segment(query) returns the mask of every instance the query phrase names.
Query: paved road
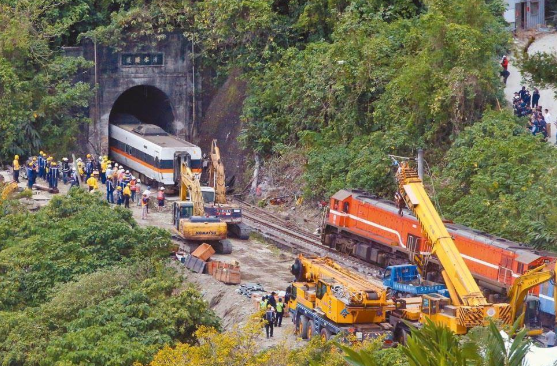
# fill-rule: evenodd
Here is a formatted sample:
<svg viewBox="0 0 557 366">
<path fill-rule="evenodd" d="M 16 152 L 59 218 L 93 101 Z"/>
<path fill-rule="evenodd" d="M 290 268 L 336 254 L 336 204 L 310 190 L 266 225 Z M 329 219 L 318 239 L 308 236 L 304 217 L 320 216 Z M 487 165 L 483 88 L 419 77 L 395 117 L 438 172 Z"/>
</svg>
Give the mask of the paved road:
<svg viewBox="0 0 557 366">
<path fill-rule="evenodd" d="M 547 34 L 539 35 L 534 43 L 529 48 L 529 54 L 533 54 L 537 52 L 551 52 L 557 54 L 557 33 Z M 512 99 L 515 92 L 520 90 L 523 84 L 524 86 L 522 77 L 518 69 L 516 67 L 511 56 L 509 67 L 510 76 L 509 76 L 505 90 L 505 95 L 508 101 L 512 104 Z M 550 112 L 554 122 L 557 115 L 557 100 L 555 96 L 556 89 L 550 88 L 548 89 L 540 89 L 540 99 L 539 103 L 544 109 L 547 108 Z M 551 142 L 556 143 L 556 129 L 555 125 L 551 125 Z M 530 89 L 531 93 L 533 89 L 527 86 Z"/>
</svg>

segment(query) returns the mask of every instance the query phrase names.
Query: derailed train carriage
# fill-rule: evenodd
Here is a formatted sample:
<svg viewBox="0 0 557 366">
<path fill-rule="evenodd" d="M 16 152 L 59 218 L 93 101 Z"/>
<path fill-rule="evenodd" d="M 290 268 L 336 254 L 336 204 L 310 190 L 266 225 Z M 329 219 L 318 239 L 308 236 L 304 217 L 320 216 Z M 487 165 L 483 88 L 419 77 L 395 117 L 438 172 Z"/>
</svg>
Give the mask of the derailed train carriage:
<svg viewBox="0 0 557 366">
<path fill-rule="evenodd" d="M 379 198 L 362 191 L 352 190 L 341 190 L 331 197 L 328 215 L 325 219 L 322 231 L 322 240 L 324 244 L 339 251 L 359 258 L 365 261 L 378 264 L 383 267 L 411 262 L 415 262 L 416 254 L 429 252 L 431 247 L 424 237 L 418 221 L 409 210 L 403 210 L 402 218 L 398 213 L 398 209 L 393 202 Z M 537 267 L 544 263 L 556 261 L 555 254 L 534 250 L 521 244 L 485 233 L 481 231 L 451 223 L 445 224 L 463 258 L 478 283 L 495 301 L 496 297 L 504 298 L 507 291 L 515 280 L 526 271 Z M 534 290 L 534 294 L 539 295 L 542 311 L 554 316 L 554 310 L 552 294 L 553 286 L 548 283 Z M 431 279 L 439 281 L 440 265 L 433 256 L 425 266 L 425 272 Z"/>
<path fill-rule="evenodd" d="M 127 115 L 118 119 L 123 122 L 119 124 L 110 124 L 109 129 L 110 137 L 109 142 L 111 159 L 133 170 L 143 182 L 164 186 L 169 189 L 174 189 L 179 177 L 179 172 L 175 168 L 181 164 L 174 163 L 178 160 L 188 159 L 190 168 L 194 174 L 201 174 L 203 167 L 201 149 L 197 146 L 168 133 L 158 126 L 150 124 L 145 124 L 134 117 Z"/>
</svg>

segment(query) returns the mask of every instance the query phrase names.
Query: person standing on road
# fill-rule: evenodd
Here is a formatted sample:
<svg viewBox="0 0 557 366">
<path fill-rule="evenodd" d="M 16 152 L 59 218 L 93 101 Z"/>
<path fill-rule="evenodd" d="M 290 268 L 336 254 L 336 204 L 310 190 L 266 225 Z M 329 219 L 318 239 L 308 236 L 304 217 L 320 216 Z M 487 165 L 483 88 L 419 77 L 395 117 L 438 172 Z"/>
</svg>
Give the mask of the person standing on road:
<svg viewBox="0 0 557 366">
<path fill-rule="evenodd" d="M 146 196 L 147 200 L 148 201 L 146 202 L 149 203 L 151 194 L 150 187 L 151 186 L 147 186 L 146 190 L 143 193 L 144 196 Z M 149 212 L 148 205 L 148 204 L 147 205 L 147 213 Z"/>
<path fill-rule="evenodd" d="M 132 175 L 132 179 L 130 182 L 131 198 L 131 202 L 135 202 L 136 196 L 137 181 L 135 177 L 133 176 Z"/>
<path fill-rule="evenodd" d="M 130 207 L 129 202 L 130 204 L 131 193 L 130 184 L 128 183 L 125 187 L 123 191 L 124 206 L 129 209 Z"/>
<path fill-rule="evenodd" d="M 142 219 L 145 220 L 147 219 L 148 211 L 148 206 L 149 200 L 146 194 L 144 193 L 143 193 L 141 201 L 142 211 Z"/>
<path fill-rule="evenodd" d="M 536 88 L 535 87 L 532 96 L 532 108 L 538 107 L 540 97 L 540 93 L 538 89 Z"/>
<path fill-rule="evenodd" d="M 506 55 L 502 57 L 501 65 L 505 71 L 506 70 L 508 69 L 509 61 Z"/>
<path fill-rule="evenodd" d="M 157 194 L 158 207 L 157 208 L 158 212 L 162 211 L 162 208 L 163 210 L 165 200 L 164 187 L 160 187 L 159 191 Z"/>
<path fill-rule="evenodd" d="M 259 306 L 260 304 L 260 309 L 261 311 L 265 311 L 267 308 L 267 297 L 265 296 L 264 295 L 260 301 Z"/>
<path fill-rule="evenodd" d="M 105 184 L 106 182 L 106 175 L 108 164 L 108 157 L 106 156 L 104 156 L 102 161 L 100 164 L 101 171 L 100 176 L 102 184 Z"/>
<path fill-rule="evenodd" d="M 279 298 L 278 302 L 276 305 L 276 315 L 275 326 L 280 327 L 281 327 L 283 317 L 284 313 L 284 306 L 283 299 L 281 298 Z"/>
<path fill-rule="evenodd" d="M 277 303 L 275 297 L 276 293 L 275 292 L 271 292 L 271 296 L 270 294 L 267 299 L 268 299 L 268 305 L 271 305 L 274 310 L 276 309 Z"/>
<path fill-rule="evenodd" d="M 114 204 L 114 194 L 115 186 L 112 177 L 109 177 L 106 182 L 107 200 L 110 203 Z"/>
<path fill-rule="evenodd" d="M 49 187 L 52 189 L 57 189 L 58 182 L 59 176 L 59 169 L 56 162 L 54 160 L 51 164 L 50 171 L 50 176 Z"/>
<path fill-rule="evenodd" d="M 31 162 L 29 162 L 26 169 L 27 169 L 27 177 L 28 181 L 27 184 L 27 188 L 31 190 L 33 185 L 33 163 Z"/>
<path fill-rule="evenodd" d="M 19 155 L 15 155 L 14 157 L 13 164 L 13 181 L 17 183 L 19 183 L 19 172 L 20 168 L 19 159 Z"/>
<path fill-rule="evenodd" d="M 63 182 L 65 185 L 67 184 L 70 177 L 70 167 L 68 158 L 65 158 L 65 156 L 62 160 L 62 178 Z"/>
<path fill-rule="evenodd" d="M 275 314 L 273 310 L 271 305 L 268 305 L 264 317 L 266 334 L 267 338 L 273 337 L 273 328 L 275 320 Z"/>
</svg>

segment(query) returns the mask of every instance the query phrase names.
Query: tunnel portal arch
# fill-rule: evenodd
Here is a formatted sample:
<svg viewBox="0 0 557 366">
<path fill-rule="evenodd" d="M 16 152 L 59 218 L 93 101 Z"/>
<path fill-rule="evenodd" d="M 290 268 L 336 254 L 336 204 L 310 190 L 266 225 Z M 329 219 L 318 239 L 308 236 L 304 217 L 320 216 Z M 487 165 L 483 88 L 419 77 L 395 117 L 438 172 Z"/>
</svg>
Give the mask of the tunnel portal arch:
<svg viewBox="0 0 557 366">
<path fill-rule="evenodd" d="M 126 90 L 118 96 L 111 109 L 109 117 L 109 123 L 113 124 L 118 124 L 123 122 L 121 116 L 126 115 L 132 115 L 142 122 L 156 125 L 162 128 L 169 133 L 175 134 L 174 127 L 175 115 L 173 107 L 169 97 L 163 91 L 156 87 L 149 85 L 137 85 Z"/>
</svg>

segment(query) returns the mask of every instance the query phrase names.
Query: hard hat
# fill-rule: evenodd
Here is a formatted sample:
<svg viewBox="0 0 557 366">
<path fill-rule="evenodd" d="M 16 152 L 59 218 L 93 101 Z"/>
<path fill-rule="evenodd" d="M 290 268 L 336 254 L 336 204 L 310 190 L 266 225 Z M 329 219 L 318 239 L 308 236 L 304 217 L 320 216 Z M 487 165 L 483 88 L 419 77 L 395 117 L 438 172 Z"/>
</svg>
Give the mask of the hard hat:
<svg viewBox="0 0 557 366">
<path fill-rule="evenodd" d="M 141 183 L 141 180 L 139 179 L 137 179 L 137 183 Z"/>
<path fill-rule="evenodd" d="M 121 186 L 119 186 L 118 185 L 117 190 L 122 190 Z"/>
<path fill-rule="evenodd" d="M 42 155 L 44 157 L 46 157 L 46 153 L 43 152 Z"/>
<path fill-rule="evenodd" d="M 108 160 L 108 156 L 105 155 L 103 158 L 104 160 Z"/>
<path fill-rule="evenodd" d="M 15 159 L 19 159 L 19 155 L 15 155 L 14 158 Z"/>
<path fill-rule="evenodd" d="M 106 166 L 108 167 L 106 168 L 110 168 L 111 170 L 112 166 L 110 164 Z"/>
<path fill-rule="evenodd" d="M 144 196 L 146 196 L 148 194 L 144 192 L 143 195 Z"/>
<path fill-rule="evenodd" d="M 125 173 L 129 173 L 129 170 L 126 170 Z"/>
<path fill-rule="evenodd" d="M 52 166 L 56 166 L 57 164 L 54 160 L 51 164 Z"/>
<path fill-rule="evenodd" d="M 32 160 L 32 161 L 36 161 L 37 159 L 37 157 L 33 157 Z"/>
<path fill-rule="evenodd" d="M 62 161 L 68 161 L 68 158 L 64 157 L 63 159 L 62 157 Z"/>
<path fill-rule="evenodd" d="M 39 154 L 42 155 L 45 153 L 42 151 L 41 150 Z"/>
<path fill-rule="evenodd" d="M 72 168 L 72 171 L 76 171 L 76 168 L 72 166 L 71 170 Z"/>
<path fill-rule="evenodd" d="M 160 187 L 160 190 L 163 191 L 164 191 L 164 187 Z"/>
<path fill-rule="evenodd" d="M 271 305 L 267 305 L 267 309 L 271 309 L 273 307 Z"/>
<path fill-rule="evenodd" d="M 93 173 L 93 175 L 97 175 L 100 173 L 96 170 L 94 170 Z"/>
<path fill-rule="evenodd" d="M 33 166 L 33 163 L 31 162 L 27 165 L 31 167 Z"/>
<path fill-rule="evenodd" d="M 77 162 L 82 162 L 82 160 L 83 159 L 79 158 L 78 157 Z"/>
<path fill-rule="evenodd" d="M 53 160 L 53 159 L 50 155 L 47 159 L 48 161 Z"/>
<path fill-rule="evenodd" d="M 87 154 L 87 158 L 91 158 L 91 154 Z"/>
<path fill-rule="evenodd" d="M 118 165 L 118 163 L 115 163 L 116 168 Z"/>
<path fill-rule="evenodd" d="M 130 186 L 130 183 L 127 183 L 126 186 Z"/>
</svg>

